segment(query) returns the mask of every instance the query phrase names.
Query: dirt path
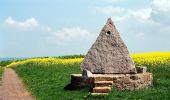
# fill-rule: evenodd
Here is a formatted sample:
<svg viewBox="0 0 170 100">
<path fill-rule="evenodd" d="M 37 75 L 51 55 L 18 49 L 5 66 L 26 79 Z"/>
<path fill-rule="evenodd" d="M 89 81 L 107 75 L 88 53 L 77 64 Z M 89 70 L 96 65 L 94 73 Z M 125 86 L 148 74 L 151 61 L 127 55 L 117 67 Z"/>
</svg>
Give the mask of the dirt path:
<svg viewBox="0 0 170 100">
<path fill-rule="evenodd" d="M 16 73 L 11 68 L 7 68 L 4 70 L 4 74 L 2 78 L 2 86 L 0 86 L 0 100 L 34 100 L 32 96 L 27 92 L 23 85 L 21 81 L 18 77 Z"/>
</svg>

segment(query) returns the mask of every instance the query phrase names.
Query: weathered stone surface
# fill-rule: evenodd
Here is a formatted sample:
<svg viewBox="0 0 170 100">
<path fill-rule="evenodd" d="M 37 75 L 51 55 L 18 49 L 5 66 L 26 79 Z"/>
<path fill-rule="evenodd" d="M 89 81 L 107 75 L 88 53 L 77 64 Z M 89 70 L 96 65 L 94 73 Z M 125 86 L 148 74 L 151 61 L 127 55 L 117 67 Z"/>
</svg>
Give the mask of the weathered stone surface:
<svg viewBox="0 0 170 100">
<path fill-rule="evenodd" d="M 112 86 L 118 89 L 119 90 L 136 90 L 146 88 L 153 85 L 152 84 L 153 77 L 151 73 L 145 72 L 147 73 L 130 74 L 93 74 L 93 76 L 88 78 L 88 79 L 85 80 L 81 75 L 82 74 L 73 74 L 71 78 L 72 78 L 72 82 L 77 84 L 78 87 L 83 86 L 83 87 L 88 86 L 90 86 L 92 88 L 92 92 L 94 87 L 95 88 L 97 87 L 97 89 L 95 92 L 96 94 L 98 90 L 99 91 L 105 91 L 106 92 L 101 92 L 103 93 L 107 92 L 102 88 L 98 88 L 99 87 L 110 87 L 111 83 L 112 85 Z M 76 87 L 75 84 L 74 86 Z M 111 82 L 112 80 L 112 83 Z"/>
<path fill-rule="evenodd" d="M 92 77 L 93 74 L 89 71 L 85 69 L 83 69 L 82 74 L 83 78 L 85 78 Z"/>
<path fill-rule="evenodd" d="M 87 86 L 92 86 L 91 83 L 93 83 L 93 79 L 90 77 L 91 78 L 87 77 L 89 78 L 85 78 L 81 75 L 83 74 L 72 74 L 71 77 L 71 83 L 66 85 L 64 88 L 66 90 L 77 90 L 83 88 Z"/>
<path fill-rule="evenodd" d="M 110 18 L 109 18 L 106 24 L 101 31 L 98 38 L 97 39 L 90 49 L 85 57 L 85 58 L 81 65 L 81 70 L 86 69 L 93 73 L 98 74 L 103 73 L 101 74 L 112 73 L 136 73 L 135 65 L 134 65 L 133 61 L 130 56 L 127 48 L 120 36 L 119 33 L 113 23 Z"/>
<path fill-rule="evenodd" d="M 93 89 L 93 93 L 107 93 L 111 92 L 111 87 L 94 87 Z"/>
<path fill-rule="evenodd" d="M 94 84 L 95 87 L 109 87 L 113 85 L 113 81 L 95 81 Z"/>
<path fill-rule="evenodd" d="M 147 67 L 143 66 L 138 66 L 137 68 L 136 66 L 137 73 L 145 73 L 147 71 Z"/>
</svg>

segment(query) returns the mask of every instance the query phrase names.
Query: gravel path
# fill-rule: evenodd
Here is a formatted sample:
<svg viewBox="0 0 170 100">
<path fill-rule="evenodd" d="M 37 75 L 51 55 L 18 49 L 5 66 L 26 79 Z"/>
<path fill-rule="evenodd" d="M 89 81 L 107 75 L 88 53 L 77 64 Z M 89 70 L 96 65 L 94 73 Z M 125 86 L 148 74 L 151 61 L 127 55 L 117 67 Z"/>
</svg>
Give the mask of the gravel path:
<svg viewBox="0 0 170 100">
<path fill-rule="evenodd" d="M 5 68 L 3 77 L 2 78 L 2 86 L 0 86 L 0 100 L 34 100 L 34 98 L 27 92 L 22 83 L 22 82 L 14 71 L 13 69 L 9 68 Z"/>
</svg>

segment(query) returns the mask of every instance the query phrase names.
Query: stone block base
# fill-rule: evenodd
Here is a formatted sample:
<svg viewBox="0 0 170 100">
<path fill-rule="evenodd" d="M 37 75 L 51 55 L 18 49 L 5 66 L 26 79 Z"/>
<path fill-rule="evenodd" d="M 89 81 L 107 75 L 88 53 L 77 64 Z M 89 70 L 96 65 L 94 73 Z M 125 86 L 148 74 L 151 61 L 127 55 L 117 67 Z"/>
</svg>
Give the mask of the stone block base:
<svg viewBox="0 0 170 100">
<path fill-rule="evenodd" d="M 114 87 L 119 90 L 136 90 L 146 88 L 150 86 L 152 86 L 152 82 L 153 78 L 151 73 L 146 72 L 146 73 L 129 74 L 93 74 L 92 76 L 87 78 L 83 78 L 81 74 L 72 74 L 71 77 L 71 84 L 69 86 L 76 89 L 81 88 L 88 86 L 90 86 L 93 93 L 102 93 L 99 91 L 104 91 L 105 94 L 107 89 L 110 93 L 110 89 L 107 88 L 110 87 Z M 105 90 L 102 90 L 103 89 Z"/>
</svg>

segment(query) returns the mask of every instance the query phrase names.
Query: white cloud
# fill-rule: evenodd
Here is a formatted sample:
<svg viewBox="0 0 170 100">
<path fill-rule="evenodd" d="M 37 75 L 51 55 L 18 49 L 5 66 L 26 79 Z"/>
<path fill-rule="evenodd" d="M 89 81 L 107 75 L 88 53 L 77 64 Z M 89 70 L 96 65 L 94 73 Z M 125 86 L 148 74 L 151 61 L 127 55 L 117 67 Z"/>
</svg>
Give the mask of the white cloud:
<svg viewBox="0 0 170 100">
<path fill-rule="evenodd" d="M 46 33 L 45 35 L 46 37 L 44 38 L 48 41 L 50 41 L 57 44 L 61 44 L 60 45 L 65 43 L 66 44 L 70 42 L 71 41 L 75 43 L 75 41 L 80 41 L 84 39 L 85 40 L 89 38 L 94 36 L 94 34 L 93 34 L 87 30 L 85 29 L 83 29 L 77 26 L 78 27 L 63 28 L 55 31 L 55 30 L 48 26 L 42 25 L 37 23 L 39 22 L 34 18 L 33 18 L 25 19 L 27 20 L 20 22 L 22 21 L 17 21 L 12 18 L 13 17 L 8 17 L 5 21 L 5 26 L 6 24 L 7 28 L 15 29 L 20 31 L 24 31 L 31 30 L 35 28 L 38 28 L 38 30 L 44 33 Z"/>
<path fill-rule="evenodd" d="M 140 52 L 141 51 L 143 52 L 148 51 L 152 51 L 167 50 L 168 46 L 169 48 L 169 43 L 166 42 L 169 40 L 170 34 L 170 0 L 153 0 L 151 3 L 151 5 L 145 8 L 135 9 L 133 9 L 129 8 L 129 9 L 117 6 L 108 6 L 110 5 L 103 7 L 95 7 L 98 9 L 94 9 L 96 12 L 101 13 L 105 16 L 112 16 L 112 19 L 115 23 L 123 38 L 129 47 L 132 47 L 132 52 L 136 51 Z M 145 48 L 145 50 L 142 50 L 141 47 Z M 163 47 L 162 44 L 165 44 Z"/>
<path fill-rule="evenodd" d="M 158 10 L 161 11 L 165 12 L 169 12 L 170 10 L 170 1 L 168 0 L 153 0 L 153 7 Z"/>
<path fill-rule="evenodd" d="M 10 28 L 19 30 L 24 31 L 36 28 L 38 26 L 38 22 L 35 18 L 31 17 L 33 18 L 29 18 L 24 21 L 17 21 L 12 18 L 13 17 L 8 17 L 5 21 L 5 25 Z"/>
<path fill-rule="evenodd" d="M 24 31 L 36 28 L 37 27 L 42 31 L 49 34 L 48 39 L 48 41 L 50 37 L 52 37 L 56 39 L 58 41 L 65 41 L 75 39 L 80 39 L 88 37 L 94 35 L 88 31 L 89 30 L 83 29 L 81 28 L 77 26 L 78 27 L 63 28 L 59 30 L 55 31 L 55 30 L 48 26 L 40 25 L 36 19 L 34 18 L 29 18 L 24 21 L 17 21 L 12 18 L 13 17 L 8 17 L 7 19 L 6 17 L 5 24 L 8 28 L 16 29 L 19 30 Z"/>
<path fill-rule="evenodd" d="M 89 40 L 93 38 L 94 38 L 95 34 L 93 34 L 87 30 L 85 29 L 83 29 L 79 27 L 78 27 L 62 28 L 62 29 L 55 31 L 49 27 L 42 27 L 42 29 L 43 31 L 48 33 L 49 34 L 47 38 L 46 39 L 48 42 L 62 46 L 69 43 L 70 44 L 79 44 L 88 39 Z"/>
<path fill-rule="evenodd" d="M 138 17 L 143 19 L 147 19 L 150 18 L 152 10 L 152 8 L 139 9 L 135 10 L 122 8 L 118 7 L 108 6 L 104 6 L 106 7 L 95 7 L 95 11 L 98 12 L 108 15 L 111 15 L 115 17 L 116 17 L 119 21 L 121 16 L 122 18 L 126 16 L 126 15 L 130 15 Z"/>
<path fill-rule="evenodd" d="M 152 5 L 152 10 L 153 8 L 152 15 L 152 19 L 163 24 L 170 24 L 170 20 L 169 22 L 170 18 L 170 0 L 153 0 Z"/>
<path fill-rule="evenodd" d="M 151 8 L 147 8 L 145 9 L 141 9 L 134 11 L 131 10 L 130 13 L 135 16 L 143 19 L 149 19 L 151 16 L 152 9 Z"/>
<path fill-rule="evenodd" d="M 82 29 L 78 27 L 73 27 L 71 28 L 64 28 L 59 31 L 55 32 L 52 32 L 54 36 L 55 36 L 59 39 L 63 40 L 67 40 L 77 38 L 82 38 L 87 37 L 92 34 L 87 30 L 83 29 Z"/>
<path fill-rule="evenodd" d="M 130 32 L 133 33 L 134 36 L 144 36 L 146 34 L 153 34 L 153 33 L 157 34 L 161 34 L 160 31 L 156 31 L 155 28 L 162 28 L 160 29 L 165 30 L 162 24 L 157 21 L 156 22 L 153 18 L 153 11 L 156 10 L 151 7 L 153 6 L 147 7 L 149 8 L 135 9 L 128 9 L 117 7 L 109 6 L 105 6 L 107 7 L 95 7 L 98 9 L 94 9 L 97 11 L 106 15 L 110 14 L 110 16 L 112 16 L 113 21 L 115 21 L 118 26 L 118 27 L 122 28 L 122 29 Z"/>
</svg>

